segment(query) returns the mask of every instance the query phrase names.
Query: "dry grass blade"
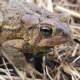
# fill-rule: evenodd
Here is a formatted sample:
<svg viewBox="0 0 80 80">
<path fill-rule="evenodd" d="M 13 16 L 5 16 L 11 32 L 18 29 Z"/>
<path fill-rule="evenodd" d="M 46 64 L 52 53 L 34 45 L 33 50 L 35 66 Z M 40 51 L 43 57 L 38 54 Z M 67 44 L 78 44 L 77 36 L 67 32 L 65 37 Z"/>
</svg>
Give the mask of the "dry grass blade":
<svg viewBox="0 0 80 80">
<path fill-rule="evenodd" d="M 79 44 L 76 44 L 74 48 L 74 50 L 72 54 L 72 56 L 73 58 L 76 54 L 78 47 L 79 49 Z"/>
<path fill-rule="evenodd" d="M 9 0 L 0 0 L 0 3 L 9 2 Z"/>
<path fill-rule="evenodd" d="M 79 56 L 71 63 L 75 63 L 79 58 L 80 60 L 80 56 Z"/>
<path fill-rule="evenodd" d="M 50 80 L 54 80 L 49 74 L 47 67 L 46 65 L 46 70 L 47 76 L 48 76 Z"/>
<path fill-rule="evenodd" d="M 12 78 L 9 71 L 5 62 L 4 57 L 2 57 L 3 62 L 7 70 L 8 74 L 8 75 L 10 78 L 12 80 Z"/>
<path fill-rule="evenodd" d="M 5 78 L 0 75 L 0 80 L 7 80 Z"/>
<path fill-rule="evenodd" d="M 57 10 L 66 12 L 75 17 L 79 18 L 80 20 L 80 14 L 72 10 L 70 10 L 60 6 L 56 6 L 55 10 L 56 9 Z"/>
<path fill-rule="evenodd" d="M 42 63 L 43 67 L 43 71 L 44 75 L 44 80 L 46 80 L 46 76 L 45 67 L 45 56 L 43 56 L 43 65 Z"/>
<path fill-rule="evenodd" d="M 0 68 L 0 71 L 8 75 L 9 76 L 10 76 L 7 71 L 3 70 L 5 69 Z"/>
<path fill-rule="evenodd" d="M 80 72 L 77 71 L 74 67 L 70 66 L 63 66 L 63 68 L 64 72 L 65 72 L 70 75 L 72 76 L 72 80 L 79 80 L 80 78 Z"/>
</svg>

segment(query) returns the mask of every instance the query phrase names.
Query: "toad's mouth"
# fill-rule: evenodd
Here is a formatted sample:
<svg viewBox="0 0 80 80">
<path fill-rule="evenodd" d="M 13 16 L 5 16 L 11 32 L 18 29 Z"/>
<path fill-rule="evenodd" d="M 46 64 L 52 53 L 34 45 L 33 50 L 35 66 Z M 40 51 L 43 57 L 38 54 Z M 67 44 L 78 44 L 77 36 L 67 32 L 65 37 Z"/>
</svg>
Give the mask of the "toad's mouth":
<svg viewBox="0 0 80 80">
<path fill-rule="evenodd" d="M 66 36 L 55 36 L 50 38 L 44 39 L 41 40 L 40 43 L 37 44 L 37 46 L 44 47 L 52 47 L 56 45 L 66 44 L 67 43 L 72 40 L 72 36 L 70 35 Z"/>
</svg>

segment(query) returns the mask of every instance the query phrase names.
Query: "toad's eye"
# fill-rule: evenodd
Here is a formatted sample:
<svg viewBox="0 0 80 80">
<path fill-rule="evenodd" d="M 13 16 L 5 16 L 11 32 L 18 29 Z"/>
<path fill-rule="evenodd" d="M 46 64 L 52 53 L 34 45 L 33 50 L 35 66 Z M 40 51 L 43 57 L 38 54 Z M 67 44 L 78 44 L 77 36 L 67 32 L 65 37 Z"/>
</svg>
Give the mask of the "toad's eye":
<svg viewBox="0 0 80 80">
<path fill-rule="evenodd" d="M 40 28 L 40 33 L 44 36 L 48 36 L 52 35 L 53 31 L 53 29 L 49 26 L 45 25 L 41 25 Z"/>
</svg>

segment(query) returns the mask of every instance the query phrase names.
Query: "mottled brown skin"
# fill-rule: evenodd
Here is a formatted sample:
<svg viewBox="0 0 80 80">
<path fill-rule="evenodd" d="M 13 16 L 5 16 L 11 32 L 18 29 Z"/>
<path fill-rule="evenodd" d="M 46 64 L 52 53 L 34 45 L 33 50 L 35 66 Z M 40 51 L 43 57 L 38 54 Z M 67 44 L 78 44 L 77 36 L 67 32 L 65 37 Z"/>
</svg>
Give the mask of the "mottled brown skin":
<svg viewBox="0 0 80 80">
<path fill-rule="evenodd" d="M 7 55 L 13 64 L 18 68 L 24 71 L 28 71 L 26 70 L 31 69 L 33 68 L 29 66 L 27 62 L 23 53 L 35 53 L 43 51 L 47 49 L 56 45 L 64 44 L 65 43 L 70 41 L 72 36 L 71 32 L 68 26 L 64 21 L 64 20 L 60 19 L 63 18 L 60 16 L 59 18 L 54 16 L 54 14 L 46 10 L 41 10 L 41 9 L 36 7 L 35 5 L 29 4 L 26 2 L 24 4 L 24 0 L 23 2 L 14 3 L 16 2 L 14 1 L 10 3 L 5 3 L 0 6 L 0 44 Z M 40 27 L 43 26 L 47 26 L 51 27 L 51 28 L 53 31 L 51 35 L 49 36 L 43 36 L 45 35 L 41 34 Z"/>
</svg>

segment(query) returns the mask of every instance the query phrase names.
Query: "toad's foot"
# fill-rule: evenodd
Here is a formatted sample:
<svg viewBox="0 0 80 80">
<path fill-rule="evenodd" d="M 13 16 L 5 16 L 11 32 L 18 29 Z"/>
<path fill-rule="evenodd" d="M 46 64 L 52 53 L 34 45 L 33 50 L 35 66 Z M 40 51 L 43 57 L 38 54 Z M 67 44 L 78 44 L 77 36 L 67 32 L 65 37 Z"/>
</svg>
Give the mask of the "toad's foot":
<svg viewBox="0 0 80 80">
<path fill-rule="evenodd" d="M 23 40 L 18 40 L 20 39 L 16 40 L 18 39 L 14 40 L 9 40 L 3 43 L 2 47 L 4 51 L 6 54 L 8 60 L 16 67 L 22 71 L 24 72 L 28 71 L 26 72 L 29 73 L 32 77 L 34 80 L 35 78 L 33 73 L 35 73 L 41 76 L 44 76 L 36 70 L 31 66 L 32 65 L 27 62 L 25 57 L 23 53 L 20 49 L 24 48 L 22 47 L 24 42 Z"/>
</svg>

